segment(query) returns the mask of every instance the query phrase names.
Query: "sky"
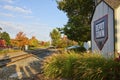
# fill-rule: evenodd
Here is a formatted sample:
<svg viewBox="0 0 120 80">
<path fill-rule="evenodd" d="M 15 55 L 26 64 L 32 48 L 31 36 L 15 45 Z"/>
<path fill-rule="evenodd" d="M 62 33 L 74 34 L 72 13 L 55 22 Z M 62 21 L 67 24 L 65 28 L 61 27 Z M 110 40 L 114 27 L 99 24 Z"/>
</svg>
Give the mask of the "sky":
<svg viewBox="0 0 120 80">
<path fill-rule="evenodd" d="M 61 11 L 57 8 L 57 4 L 55 0 L 0 0 L 0 27 L 2 28 L 2 32 L 8 32 L 11 38 L 15 38 L 16 34 L 21 31 L 25 33 L 28 38 L 32 38 L 30 37 L 35 36 L 38 40 L 43 41 L 48 41 L 50 40 L 50 36 L 49 35 L 51 31 L 57 27 L 62 27 L 67 23 L 68 19 L 66 15 L 63 11 Z"/>
</svg>

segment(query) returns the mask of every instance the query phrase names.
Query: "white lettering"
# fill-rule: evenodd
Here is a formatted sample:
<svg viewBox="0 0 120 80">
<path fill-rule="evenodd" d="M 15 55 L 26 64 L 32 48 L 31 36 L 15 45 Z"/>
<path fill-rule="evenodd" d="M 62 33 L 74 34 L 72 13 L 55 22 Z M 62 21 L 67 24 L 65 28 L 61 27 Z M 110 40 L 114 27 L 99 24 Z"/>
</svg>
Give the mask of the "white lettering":
<svg viewBox="0 0 120 80">
<path fill-rule="evenodd" d="M 96 34 L 96 38 L 100 38 L 105 36 L 104 23 L 105 22 L 100 22 L 102 23 L 97 24 L 95 28 Z"/>
</svg>

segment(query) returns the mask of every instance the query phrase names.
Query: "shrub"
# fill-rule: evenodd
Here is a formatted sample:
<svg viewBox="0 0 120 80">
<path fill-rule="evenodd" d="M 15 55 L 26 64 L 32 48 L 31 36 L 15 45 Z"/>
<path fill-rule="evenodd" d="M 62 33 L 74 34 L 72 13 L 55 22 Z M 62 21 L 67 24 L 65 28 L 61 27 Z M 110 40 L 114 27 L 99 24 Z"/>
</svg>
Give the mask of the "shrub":
<svg viewBox="0 0 120 80">
<path fill-rule="evenodd" d="M 43 62 L 43 69 L 44 73 L 47 77 L 54 78 L 65 78 L 70 80 L 71 79 L 73 75 L 73 71 L 75 71 L 73 69 L 76 61 L 78 60 L 80 56 L 77 54 L 71 53 L 67 54 L 69 53 L 66 53 L 62 54 L 54 54 L 48 57 L 46 57 L 46 58 Z"/>
<path fill-rule="evenodd" d="M 45 76 L 47 76 L 49 78 L 55 79 L 59 78 L 63 78 L 67 80 L 120 80 L 120 62 L 117 62 L 112 59 L 106 59 L 99 54 L 93 54 L 87 53 L 81 54 L 77 54 L 74 52 L 68 52 L 70 53 L 65 52 L 67 53 L 58 54 L 54 54 L 48 57 L 47 56 L 43 62 L 43 68 L 42 66 Z"/>
</svg>

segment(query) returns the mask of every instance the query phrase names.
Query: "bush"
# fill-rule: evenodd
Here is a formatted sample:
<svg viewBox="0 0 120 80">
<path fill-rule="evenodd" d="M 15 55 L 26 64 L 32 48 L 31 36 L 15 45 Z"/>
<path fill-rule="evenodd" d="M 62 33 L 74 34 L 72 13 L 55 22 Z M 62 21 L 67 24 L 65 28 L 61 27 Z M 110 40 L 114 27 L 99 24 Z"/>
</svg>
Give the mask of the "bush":
<svg viewBox="0 0 120 80">
<path fill-rule="evenodd" d="M 81 54 L 77 54 L 73 52 L 69 53 L 68 55 L 68 53 L 60 54 L 54 54 L 48 57 L 47 56 L 43 62 L 43 68 L 42 66 L 45 75 L 46 77 L 54 79 L 61 78 L 63 78 L 67 80 L 120 80 L 120 63 L 115 61 L 112 59 L 106 59 L 99 54 L 93 54 L 87 53 Z"/>
<path fill-rule="evenodd" d="M 80 52 L 85 52 L 87 50 L 83 47 L 80 47 L 76 50 Z"/>
<path fill-rule="evenodd" d="M 74 54 L 70 53 L 71 54 L 64 53 L 66 54 L 54 54 L 48 57 L 46 57 L 46 58 L 43 62 L 43 68 L 44 74 L 48 77 L 53 78 L 51 79 L 58 78 L 64 78 L 68 79 L 72 78 L 73 72 L 74 63 L 79 59 L 79 55 L 78 54 Z"/>
</svg>

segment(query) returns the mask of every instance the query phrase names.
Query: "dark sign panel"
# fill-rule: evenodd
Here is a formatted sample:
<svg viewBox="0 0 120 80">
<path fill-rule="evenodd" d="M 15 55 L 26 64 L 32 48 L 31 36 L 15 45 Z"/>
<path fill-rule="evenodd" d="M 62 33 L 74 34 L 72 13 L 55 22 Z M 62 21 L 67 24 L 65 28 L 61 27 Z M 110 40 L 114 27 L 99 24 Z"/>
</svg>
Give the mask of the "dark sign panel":
<svg viewBox="0 0 120 80">
<path fill-rule="evenodd" d="M 94 39 L 99 49 L 102 50 L 103 47 L 108 38 L 108 15 L 106 15 L 101 18 L 95 21 L 94 22 Z"/>
</svg>

